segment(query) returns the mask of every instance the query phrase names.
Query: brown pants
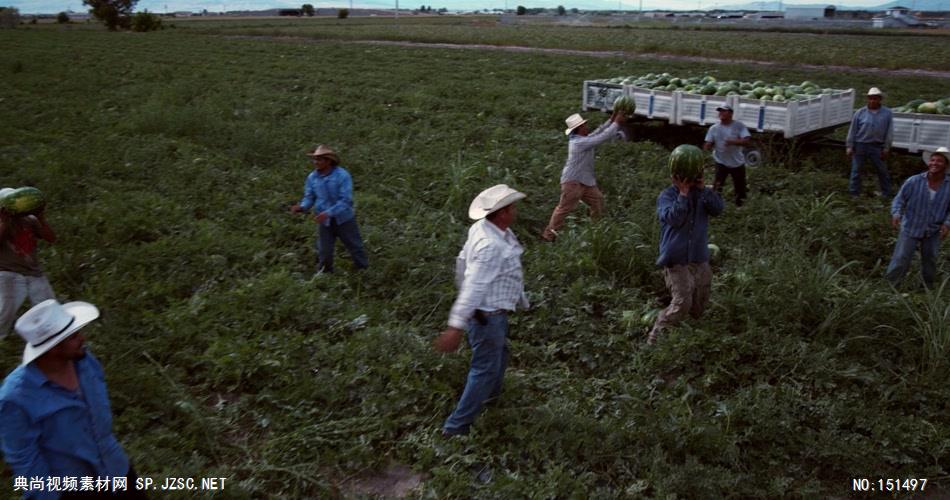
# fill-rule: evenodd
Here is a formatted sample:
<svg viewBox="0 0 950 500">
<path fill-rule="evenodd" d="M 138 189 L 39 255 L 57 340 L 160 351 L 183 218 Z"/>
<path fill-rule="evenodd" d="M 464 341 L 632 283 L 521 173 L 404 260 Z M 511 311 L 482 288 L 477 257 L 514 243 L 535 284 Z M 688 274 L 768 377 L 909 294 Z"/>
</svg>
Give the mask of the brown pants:
<svg viewBox="0 0 950 500">
<path fill-rule="evenodd" d="M 559 202 L 552 215 L 548 225 L 541 236 L 548 241 L 554 240 L 556 236 L 555 232 L 562 227 L 568 214 L 575 209 L 579 202 L 583 201 L 588 207 L 590 216 L 595 220 L 602 216 L 604 200 L 603 194 L 597 186 L 587 186 L 575 181 L 561 183 L 561 193 Z"/>
<path fill-rule="evenodd" d="M 712 275 L 710 265 L 706 262 L 668 267 L 664 269 L 664 277 L 666 285 L 672 295 L 672 300 L 669 306 L 660 312 L 649 336 L 649 341 L 654 342 L 663 329 L 677 325 L 686 318 L 687 314 L 698 319 L 703 313 L 709 301 Z"/>
</svg>

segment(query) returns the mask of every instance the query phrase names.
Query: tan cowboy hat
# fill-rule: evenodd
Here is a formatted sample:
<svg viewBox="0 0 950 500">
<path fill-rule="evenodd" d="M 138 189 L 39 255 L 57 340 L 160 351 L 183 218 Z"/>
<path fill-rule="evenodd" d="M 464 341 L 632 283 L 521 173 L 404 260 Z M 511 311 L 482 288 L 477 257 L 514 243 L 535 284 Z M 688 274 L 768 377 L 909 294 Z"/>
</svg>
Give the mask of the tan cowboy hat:
<svg viewBox="0 0 950 500">
<path fill-rule="evenodd" d="M 41 356 L 89 323 L 99 317 L 99 310 L 92 304 L 78 301 L 61 304 L 54 299 L 48 299 L 34 306 L 20 317 L 15 324 L 15 330 L 26 342 L 22 364 L 26 365 Z"/>
<path fill-rule="evenodd" d="M 504 184 L 499 184 L 485 190 L 480 193 L 472 202 L 469 209 L 469 217 L 474 220 L 478 220 L 482 219 L 488 215 L 522 199 L 527 198 L 525 194 L 511 188 Z"/>
<path fill-rule="evenodd" d="M 923 152 L 922 156 L 924 163 L 929 163 L 930 159 L 933 154 L 938 154 L 942 155 L 946 159 L 948 164 L 950 164 L 950 150 L 946 147 L 938 147 L 935 151 L 931 152 Z"/>
<path fill-rule="evenodd" d="M 318 146 L 311 152 L 306 153 L 307 156 L 314 158 L 322 156 L 326 156 L 331 158 L 334 163 L 339 163 L 339 157 L 335 151 L 330 148 L 322 144 Z"/>
<path fill-rule="evenodd" d="M 879 88 L 875 87 L 871 87 L 867 93 L 867 96 L 884 96 L 884 94 Z"/>
<path fill-rule="evenodd" d="M 580 114 L 576 113 L 568 117 L 565 122 L 568 128 L 565 131 L 565 135 L 570 135 L 573 130 L 583 124 L 587 122 Z"/>
</svg>

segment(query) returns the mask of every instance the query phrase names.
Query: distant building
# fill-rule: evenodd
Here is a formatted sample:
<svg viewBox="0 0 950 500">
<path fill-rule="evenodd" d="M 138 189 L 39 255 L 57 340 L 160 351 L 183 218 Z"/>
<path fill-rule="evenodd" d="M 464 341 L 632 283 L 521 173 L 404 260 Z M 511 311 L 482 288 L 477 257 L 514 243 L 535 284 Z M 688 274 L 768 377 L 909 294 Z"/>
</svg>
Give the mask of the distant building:
<svg viewBox="0 0 950 500">
<path fill-rule="evenodd" d="M 751 13 L 744 16 L 745 19 L 761 20 L 762 19 L 782 19 L 786 16 L 781 12 L 754 12 L 756 13 Z"/>
<path fill-rule="evenodd" d="M 820 7 L 790 7 L 786 8 L 784 18 L 788 20 L 819 20 L 834 17 L 836 9 L 833 5 L 822 8 Z"/>
<path fill-rule="evenodd" d="M 936 27 L 936 23 L 927 23 L 910 14 L 910 9 L 899 6 L 885 10 L 885 15 L 878 17 L 872 18 L 872 27 L 877 28 L 903 28 L 910 27 L 915 28 L 932 27 Z"/>
</svg>

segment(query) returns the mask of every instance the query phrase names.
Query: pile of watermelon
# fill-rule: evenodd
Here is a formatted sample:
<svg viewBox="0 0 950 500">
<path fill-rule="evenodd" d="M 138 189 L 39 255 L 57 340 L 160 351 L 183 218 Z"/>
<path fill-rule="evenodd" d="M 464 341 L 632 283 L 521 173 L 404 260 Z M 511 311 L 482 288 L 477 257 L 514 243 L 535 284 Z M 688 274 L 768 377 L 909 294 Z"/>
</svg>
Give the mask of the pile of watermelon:
<svg viewBox="0 0 950 500">
<path fill-rule="evenodd" d="M 630 85 L 646 89 L 669 91 L 681 91 L 692 94 L 724 96 L 739 96 L 744 98 L 780 102 L 812 99 L 822 94 L 830 94 L 842 92 L 841 90 L 820 87 L 811 81 L 804 81 L 799 84 L 769 83 L 762 81 L 749 82 L 736 80 L 720 81 L 712 76 L 682 78 L 666 73 L 651 73 L 639 76 L 618 77 L 596 81 L 609 84 Z"/>
<path fill-rule="evenodd" d="M 9 188 L 0 189 L 0 208 L 10 213 L 17 215 L 32 214 L 41 211 L 45 208 L 46 202 L 45 197 L 41 191 L 33 187 L 22 187 L 17 189 Z"/>
<path fill-rule="evenodd" d="M 931 101 L 927 101 L 923 99 L 917 99 L 910 101 L 904 105 L 893 108 L 891 111 L 903 113 L 916 113 L 933 114 L 950 115 L 950 96 L 942 99 Z"/>
</svg>

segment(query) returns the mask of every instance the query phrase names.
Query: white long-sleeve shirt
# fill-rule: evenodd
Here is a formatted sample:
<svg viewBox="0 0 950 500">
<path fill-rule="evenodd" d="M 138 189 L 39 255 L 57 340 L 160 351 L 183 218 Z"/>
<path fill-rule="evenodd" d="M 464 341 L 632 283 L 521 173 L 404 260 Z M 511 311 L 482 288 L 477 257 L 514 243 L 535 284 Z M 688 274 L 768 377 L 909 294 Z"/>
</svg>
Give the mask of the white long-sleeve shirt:
<svg viewBox="0 0 950 500">
<path fill-rule="evenodd" d="M 459 293 L 450 311 L 448 325 L 455 328 L 465 329 L 476 309 L 486 311 L 504 310 L 513 311 L 518 306 L 528 308 L 529 304 L 524 292 L 524 283 L 521 259 L 524 250 L 517 238 L 510 229 L 502 230 L 486 219 L 474 223 L 469 229 L 468 238 L 456 261 L 456 285 L 459 289 Z"/>
<path fill-rule="evenodd" d="M 606 121 L 586 137 L 574 133 L 569 137 L 568 156 L 560 178 L 560 184 L 575 181 L 587 186 L 596 186 L 596 180 L 594 173 L 595 155 L 595 146 L 615 138 L 620 126 L 614 121 Z"/>
</svg>

